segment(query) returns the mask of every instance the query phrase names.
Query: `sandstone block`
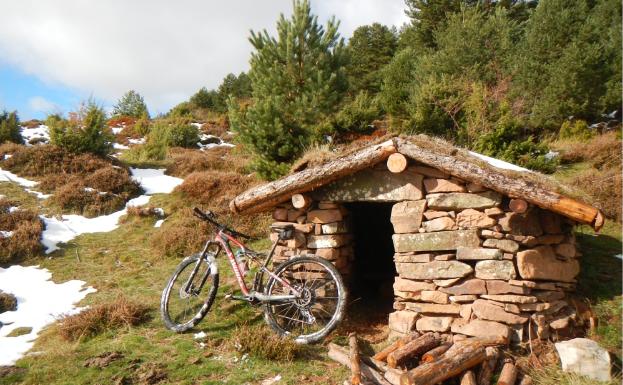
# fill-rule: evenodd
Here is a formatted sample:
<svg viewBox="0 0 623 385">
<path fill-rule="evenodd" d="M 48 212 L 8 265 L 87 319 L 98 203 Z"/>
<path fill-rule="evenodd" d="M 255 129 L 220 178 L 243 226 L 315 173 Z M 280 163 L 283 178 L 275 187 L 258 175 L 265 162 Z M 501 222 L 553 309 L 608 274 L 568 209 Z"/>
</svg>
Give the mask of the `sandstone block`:
<svg viewBox="0 0 623 385">
<path fill-rule="evenodd" d="M 307 242 L 307 247 L 315 249 L 330 248 L 338 248 L 348 243 L 349 237 L 342 235 L 309 235 Z"/>
<path fill-rule="evenodd" d="M 518 243 L 512 240 L 506 239 L 486 239 L 483 243 L 483 247 L 489 247 L 499 249 L 505 252 L 510 253 L 514 253 L 518 251 L 519 247 Z"/>
<path fill-rule="evenodd" d="M 556 254 L 557 254 L 566 258 L 573 258 L 575 257 L 577 252 L 576 247 L 574 244 L 568 243 L 563 243 L 556 246 L 555 249 Z"/>
<path fill-rule="evenodd" d="M 516 213 L 506 213 L 504 217 L 500 218 L 498 222 L 502 227 L 503 231 L 509 232 L 513 235 L 536 236 L 542 235 L 543 233 L 536 210 L 530 210 L 527 212 L 522 214 Z"/>
<path fill-rule="evenodd" d="M 487 191 L 487 189 L 481 185 L 476 183 L 470 182 L 472 183 L 468 183 L 466 187 L 469 192 L 474 193 L 482 192 Z"/>
<path fill-rule="evenodd" d="M 311 250 L 310 253 L 318 256 L 322 258 L 326 259 L 330 261 L 336 260 L 340 255 L 340 249 L 334 248 L 320 248 L 315 250 Z"/>
<path fill-rule="evenodd" d="M 610 357 L 609 353 L 596 342 L 586 338 L 576 338 L 571 340 L 556 343 L 555 347 L 561 360 L 563 371 L 575 373 L 584 376 L 588 377 L 594 380 L 603 382 L 611 380 L 610 370 L 611 371 Z"/>
<path fill-rule="evenodd" d="M 457 182 L 451 180 L 438 178 L 425 178 L 423 182 L 425 189 L 427 194 L 433 193 L 456 192 L 464 192 L 466 191 L 465 187 L 461 184 Z"/>
<path fill-rule="evenodd" d="M 493 207 L 499 205 L 501 202 L 501 195 L 492 191 L 488 191 L 486 192 L 473 194 L 471 193 L 446 193 L 430 194 L 426 196 L 427 203 L 429 208 L 437 210 L 461 210 L 470 208 L 475 209 L 483 209 Z"/>
<path fill-rule="evenodd" d="M 420 292 L 424 290 L 435 290 L 435 284 L 431 283 L 419 281 L 415 281 L 399 277 L 395 277 L 395 280 L 393 286 L 394 290 L 414 292 Z"/>
<path fill-rule="evenodd" d="M 552 245 L 556 244 L 561 243 L 564 239 L 565 238 L 563 234 L 548 234 L 537 237 L 536 242 L 539 244 L 548 245 Z"/>
<path fill-rule="evenodd" d="M 487 280 L 486 283 L 487 290 L 487 294 L 491 295 L 506 294 L 529 294 L 531 290 L 527 287 L 519 286 L 512 285 L 506 281 L 500 280 Z"/>
<path fill-rule="evenodd" d="M 454 220 L 449 217 L 441 217 L 429 221 L 423 222 L 422 226 L 426 232 L 434 232 L 447 230 L 451 230 L 454 228 L 455 224 Z"/>
<path fill-rule="evenodd" d="M 415 201 L 406 201 L 397 203 L 393 205 L 390 218 L 394 228 L 394 233 L 404 233 L 417 232 L 422 222 L 422 217 L 426 204 L 426 200 L 417 200 Z"/>
<path fill-rule="evenodd" d="M 440 304 L 448 304 L 449 302 L 449 298 L 448 294 L 439 291 L 431 290 L 425 290 L 421 292 L 421 300 L 425 302 L 430 302 Z"/>
<path fill-rule="evenodd" d="M 455 254 L 439 254 L 434 257 L 434 260 L 441 261 L 447 261 L 455 259 Z"/>
<path fill-rule="evenodd" d="M 406 303 L 405 306 L 408 310 L 411 310 L 419 313 L 430 314 L 459 314 L 460 312 L 461 306 L 457 304 L 443 304 L 421 303 Z"/>
<path fill-rule="evenodd" d="M 489 230 L 483 230 L 481 231 L 481 235 L 483 238 L 490 239 L 504 239 L 505 237 L 505 235 L 506 234 L 495 231 Z"/>
<path fill-rule="evenodd" d="M 325 234 L 336 234 L 347 233 L 348 231 L 347 224 L 343 221 L 339 221 L 341 222 L 335 222 L 321 225 L 322 233 Z"/>
<path fill-rule="evenodd" d="M 536 287 L 536 282 L 531 281 L 515 280 L 510 280 L 507 282 L 511 285 L 515 286 L 519 286 L 528 288 L 532 288 Z"/>
<path fill-rule="evenodd" d="M 475 295 L 459 295 L 457 296 L 450 296 L 449 298 L 450 302 L 455 303 L 470 303 L 474 301 L 479 298 Z"/>
<path fill-rule="evenodd" d="M 449 330 L 451 325 L 454 318 L 452 317 L 433 317 L 423 316 L 416 321 L 416 329 L 419 331 L 424 331 L 445 332 Z"/>
<path fill-rule="evenodd" d="M 478 295 L 487 293 L 485 281 L 480 279 L 470 279 L 461 283 L 461 284 L 449 287 L 440 288 L 439 290 L 448 294 L 453 295 L 464 295 L 473 294 Z"/>
<path fill-rule="evenodd" d="M 484 211 L 486 215 L 491 216 L 497 217 L 498 216 L 504 215 L 505 213 L 501 208 L 497 207 L 492 207 L 494 208 L 485 209 L 485 211 Z"/>
<path fill-rule="evenodd" d="M 485 228 L 493 226 L 498 222 L 496 220 L 488 216 L 483 212 L 472 209 L 466 209 L 457 214 L 457 226 L 460 228 Z"/>
<path fill-rule="evenodd" d="M 527 316 L 514 314 L 507 312 L 502 308 L 493 304 L 492 304 L 485 300 L 479 299 L 472 304 L 472 310 L 478 319 L 502 322 L 508 324 L 522 324 L 529 320 Z"/>
<path fill-rule="evenodd" d="M 521 312 L 519 305 L 512 303 L 507 303 L 505 304 L 504 305 L 504 310 L 508 312 L 516 314 L 520 314 Z"/>
<path fill-rule="evenodd" d="M 286 222 L 275 222 L 270 226 L 275 226 L 282 227 L 287 225 L 291 225 L 293 226 L 295 230 L 306 234 L 312 232 L 314 228 L 314 224 L 308 223 L 310 224 L 302 224 Z"/>
<path fill-rule="evenodd" d="M 404 278 L 417 279 L 423 280 L 428 279 L 437 279 L 458 278 L 466 276 L 473 272 L 472 266 L 456 261 L 432 261 L 434 262 L 422 263 L 396 263 L 396 268 L 399 275 Z"/>
<path fill-rule="evenodd" d="M 325 224 L 340 221 L 344 218 L 343 217 L 341 211 L 337 209 L 328 209 L 326 210 L 312 210 L 307 213 L 308 220 L 314 223 Z"/>
<path fill-rule="evenodd" d="M 463 319 L 459 320 L 455 320 L 452 325 L 451 328 L 452 333 L 457 333 L 479 338 L 490 339 L 501 338 L 505 341 L 509 341 L 510 335 L 510 331 L 508 326 L 501 323 L 490 321 L 485 321 L 476 319 L 466 323 Z"/>
<path fill-rule="evenodd" d="M 550 246 L 540 246 L 533 249 L 517 252 L 517 264 L 519 272 L 522 278 L 530 280 L 548 280 L 568 282 L 573 282 L 579 271 L 579 262 L 575 259 L 570 259 L 566 261 L 561 261 L 557 259 L 555 254 Z"/>
<path fill-rule="evenodd" d="M 419 314 L 411 311 L 396 311 L 389 314 L 389 328 L 393 330 L 397 331 L 401 333 L 408 333 L 414 329 L 418 315 Z"/>
<path fill-rule="evenodd" d="M 515 268 L 512 261 L 504 260 L 497 261 L 495 260 L 484 260 L 476 263 L 475 270 L 475 274 L 476 278 L 485 279 L 498 279 L 507 280 L 514 279 L 516 276 Z"/>
<path fill-rule="evenodd" d="M 437 218 L 443 217 L 447 217 L 449 216 L 449 212 L 445 211 L 433 211 L 427 210 L 429 211 L 425 211 L 423 214 L 426 219 L 427 220 L 431 220 Z"/>
<path fill-rule="evenodd" d="M 471 318 L 472 312 L 472 305 L 471 303 L 469 304 L 465 304 L 461 305 L 461 309 L 459 314 L 461 317 L 463 319 L 467 321 Z"/>
<path fill-rule="evenodd" d="M 395 297 L 412 301 L 416 301 L 420 300 L 421 297 L 420 292 L 402 291 L 394 290 L 394 293 Z"/>
<path fill-rule="evenodd" d="M 535 290 L 534 292 L 533 290 L 533 295 L 539 300 L 545 302 L 560 300 L 564 298 L 565 297 L 565 293 L 561 291 L 547 291 Z"/>
<path fill-rule="evenodd" d="M 433 279 L 433 283 L 438 286 L 441 287 L 447 287 L 452 285 L 459 281 L 462 278 L 450 278 L 452 279 L 434 280 Z"/>
<path fill-rule="evenodd" d="M 478 248 L 458 247 L 456 255 L 457 260 L 497 260 L 502 259 L 503 255 L 501 251 L 497 249 Z"/>
<path fill-rule="evenodd" d="M 481 298 L 488 299 L 494 301 L 509 303 L 521 303 L 519 304 L 533 303 L 537 302 L 537 298 L 533 296 L 520 295 L 506 294 L 491 295 L 487 294 L 488 295 L 482 295 Z"/>
<path fill-rule="evenodd" d="M 458 230 L 456 231 L 445 231 L 430 233 L 404 234 L 395 234 L 392 236 L 395 252 L 421 251 L 432 251 L 455 250 L 459 247 L 478 247 L 480 243 L 476 230 Z"/>
<path fill-rule="evenodd" d="M 395 253 L 394 258 L 395 262 L 408 263 L 419 263 L 430 262 L 434 260 L 434 255 L 430 253 Z"/>
</svg>

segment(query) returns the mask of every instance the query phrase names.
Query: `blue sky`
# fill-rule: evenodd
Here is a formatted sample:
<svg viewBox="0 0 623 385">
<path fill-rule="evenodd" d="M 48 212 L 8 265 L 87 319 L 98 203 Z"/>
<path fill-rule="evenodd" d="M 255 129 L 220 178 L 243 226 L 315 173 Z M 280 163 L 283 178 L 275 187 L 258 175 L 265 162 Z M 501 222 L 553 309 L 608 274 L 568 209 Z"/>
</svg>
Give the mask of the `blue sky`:
<svg viewBox="0 0 623 385">
<path fill-rule="evenodd" d="M 99 2 L 78 0 L 21 0 L 3 3 L 0 27 L 0 110 L 17 110 L 21 120 L 40 119 L 53 112 L 67 113 L 76 109 L 80 102 L 90 97 L 108 109 L 128 90 L 133 89 L 143 95 L 152 115 L 166 112 L 173 106 L 187 99 L 201 87 L 216 88 L 225 75 L 247 70 L 251 47 L 248 41 L 249 31 L 266 29 L 272 33 L 280 13 L 291 14 L 291 0 L 229 0 L 225 2 L 210 0 L 188 0 L 181 2 L 166 0 L 108 0 Z M 311 0 L 312 10 L 323 24 L 333 15 L 340 21 L 340 31 L 343 37 L 349 37 L 357 26 L 377 22 L 398 27 L 407 21 L 404 11 L 404 0 Z"/>
</svg>

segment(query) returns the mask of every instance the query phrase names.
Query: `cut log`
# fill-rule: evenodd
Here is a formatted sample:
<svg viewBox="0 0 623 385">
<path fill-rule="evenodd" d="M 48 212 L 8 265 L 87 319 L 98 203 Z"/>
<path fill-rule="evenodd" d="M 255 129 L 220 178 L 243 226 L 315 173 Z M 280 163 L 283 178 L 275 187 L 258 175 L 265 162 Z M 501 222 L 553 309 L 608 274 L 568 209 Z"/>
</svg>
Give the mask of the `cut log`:
<svg viewBox="0 0 623 385">
<path fill-rule="evenodd" d="M 425 363 L 426 362 L 431 362 L 436 360 L 449 349 L 453 345 L 450 343 L 444 343 L 422 355 L 422 357 L 421 362 Z"/>
<path fill-rule="evenodd" d="M 364 363 L 360 363 L 361 376 L 366 380 L 376 385 L 393 385 L 385 379 L 382 374 L 377 371 L 368 365 Z M 329 343 L 329 347 L 328 356 L 335 361 L 349 368 L 350 368 L 350 364 L 349 351 L 344 348 L 332 343 Z"/>
<path fill-rule="evenodd" d="M 253 213 L 262 211 L 287 200 L 294 194 L 305 192 L 339 179 L 344 176 L 369 167 L 384 160 L 391 154 L 397 152 L 393 140 L 389 140 L 382 143 L 370 146 L 349 155 L 332 160 L 321 166 L 308 168 L 272 182 L 250 189 L 235 197 L 230 203 L 230 210 L 236 213 Z"/>
<path fill-rule="evenodd" d="M 413 139 L 395 138 L 396 145 L 399 152 L 415 160 L 467 181 L 480 184 L 482 186 L 512 197 L 520 197 L 528 202 L 548 210 L 555 212 L 582 223 L 593 225 L 599 210 L 587 204 L 561 195 L 542 186 L 537 180 L 526 182 L 525 178 L 531 177 L 522 172 L 522 178 L 517 178 L 506 172 L 497 172 L 494 167 L 483 163 L 478 158 L 462 153 L 446 154 L 415 144 Z"/>
<path fill-rule="evenodd" d="M 462 374 L 460 385 L 477 385 L 475 375 L 473 371 L 469 370 Z"/>
<path fill-rule="evenodd" d="M 387 360 L 388 366 L 392 368 L 396 368 L 410 358 L 420 355 L 432 349 L 440 344 L 441 340 L 433 333 L 427 333 L 417 338 L 396 350 L 388 355 Z"/>
<path fill-rule="evenodd" d="M 525 374 L 522 378 L 520 382 L 519 381 L 519 385 L 533 385 L 533 381 L 531 377 L 529 375 Z"/>
<path fill-rule="evenodd" d="M 500 385 L 514 385 L 516 380 L 517 374 L 517 370 L 513 362 L 506 362 L 502 368 L 497 384 Z"/>
<path fill-rule="evenodd" d="M 437 360 L 433 362 L 425 363 L 405 373 L 401 378 L 401 385 L 425 385 L 436 384 L 455 376 L 483 362 L 486 358 L 486 353 L 484 345 L 476 339 L 469 339 L 457 343 Z"/>
<path fill-rule="evenodd" d="M 312 202 L 312 200 L 309 196 L 302 194 L 293 194 L 291 198 L 292 204 L 295 208 L 300 209 L 304 209 L 310 206 Z"/>
<path fill-rule="evenodd" d="M 393 385 L 400 385 L 400 377 L 405 373 L 402 370 L 394 368 L 388 368 L 384 375 L 384 378 Z"/>
<path fill-rule="evenodd" d="M 494 371 L 496 367 L 499 356 L 499 349 L 493 347 L 489 347 L 486 349 L 487 359 L 482 363 L 478 377 L 478 385 L 490 385 L 492 376 Z"/>
<path fill-rule="evenodd" d="M 514 212 L 517 213 L 524 213 L 526 212 L 528 208 L 528 204 L 525 200 L 521 199 L 511 199 L 509 203 L 509 209 Z"/>
<path fill-rule="evenodd" d="M 399 173 L 405 170 L 407 167 L 408 162 L 406 157 L 399 153 L 394 153 L 389 156 L 387 160 L 387 167 L 390 172 L 395 173 Z"/>
<path fill-rule="evenodd" d="M 399 339 L 398 339 L 388 346 L 373 356 L 374 359 L 380 361 L 386 361 L 388 355 L 400 347 L 401 347 L 420 336 L 420 334 L 416 332 L 413 332 L 408 335 Z"/>
<path fill-rule="evenodd" d="M 361 378 L 360 359 L 359 350 L 357 342 L 357 338 L 355 333 L 349 333 L 349 354 L 351 373 L 351 385 L 361 385 Z"/>
</svg>

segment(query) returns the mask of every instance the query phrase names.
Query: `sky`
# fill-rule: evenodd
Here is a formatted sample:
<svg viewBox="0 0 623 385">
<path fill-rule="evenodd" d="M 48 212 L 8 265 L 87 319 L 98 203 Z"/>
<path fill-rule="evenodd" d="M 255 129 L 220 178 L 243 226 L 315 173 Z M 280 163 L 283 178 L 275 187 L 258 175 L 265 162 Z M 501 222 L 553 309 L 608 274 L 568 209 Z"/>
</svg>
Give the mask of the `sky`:
<svg viewBox="0 0 623 385">
<path fill-rule="evenodd" d="M 225 75 L 248 70 L 248 62 L 252 48 L 248 40 L 250 30 L 274 32 L 279 13 L 291 14 L 292 0 L 183 0 L 179 1 L 161 0 L 20 0 L 3 2 L 0 29 L 0 110 L 17 110 L 21 120 L 44 117 L 50 113 L 64 113 L 75 110 L 81 101 L 91 98 L 108 109 L 128 90 L 134 89 L 143 96 L 152 115 L 166 112 L 173 106 L 187 99 L 201 87 L 216 88 Z M 323 25 L 333 15 L 340 21 L 340 34 L 347 39 L 358 26 L 378 22 L 399 27 L 406 21 L 404 0 L 311 0 L 312 11 Z"/>
</svg>

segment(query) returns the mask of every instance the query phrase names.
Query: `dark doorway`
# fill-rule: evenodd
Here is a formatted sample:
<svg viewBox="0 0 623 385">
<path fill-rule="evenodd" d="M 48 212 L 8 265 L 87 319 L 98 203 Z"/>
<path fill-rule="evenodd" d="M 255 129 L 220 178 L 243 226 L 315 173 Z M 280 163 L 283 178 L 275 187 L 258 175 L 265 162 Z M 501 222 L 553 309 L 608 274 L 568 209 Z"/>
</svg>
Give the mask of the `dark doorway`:
<svg viewBox="0 0 623 385">
<path fill-rule="evenodd" d="M 350 284 L 350 296 L 353 312 L 365 314 L 367 319 L 374 319 L 386 324 L 388 315 L 392 310 L 394 297 L 393 292 L 393 284 L 396 273 L 395 265 L 393 260 L 394 250 L 392 238 L 393 228 L 390 219 L 393 203 L 353 203 L 346 205 L 349 211 L 352 222 L 351 227 L 354 239 L 354 254 L 353 269 Z"/>
</svg>

